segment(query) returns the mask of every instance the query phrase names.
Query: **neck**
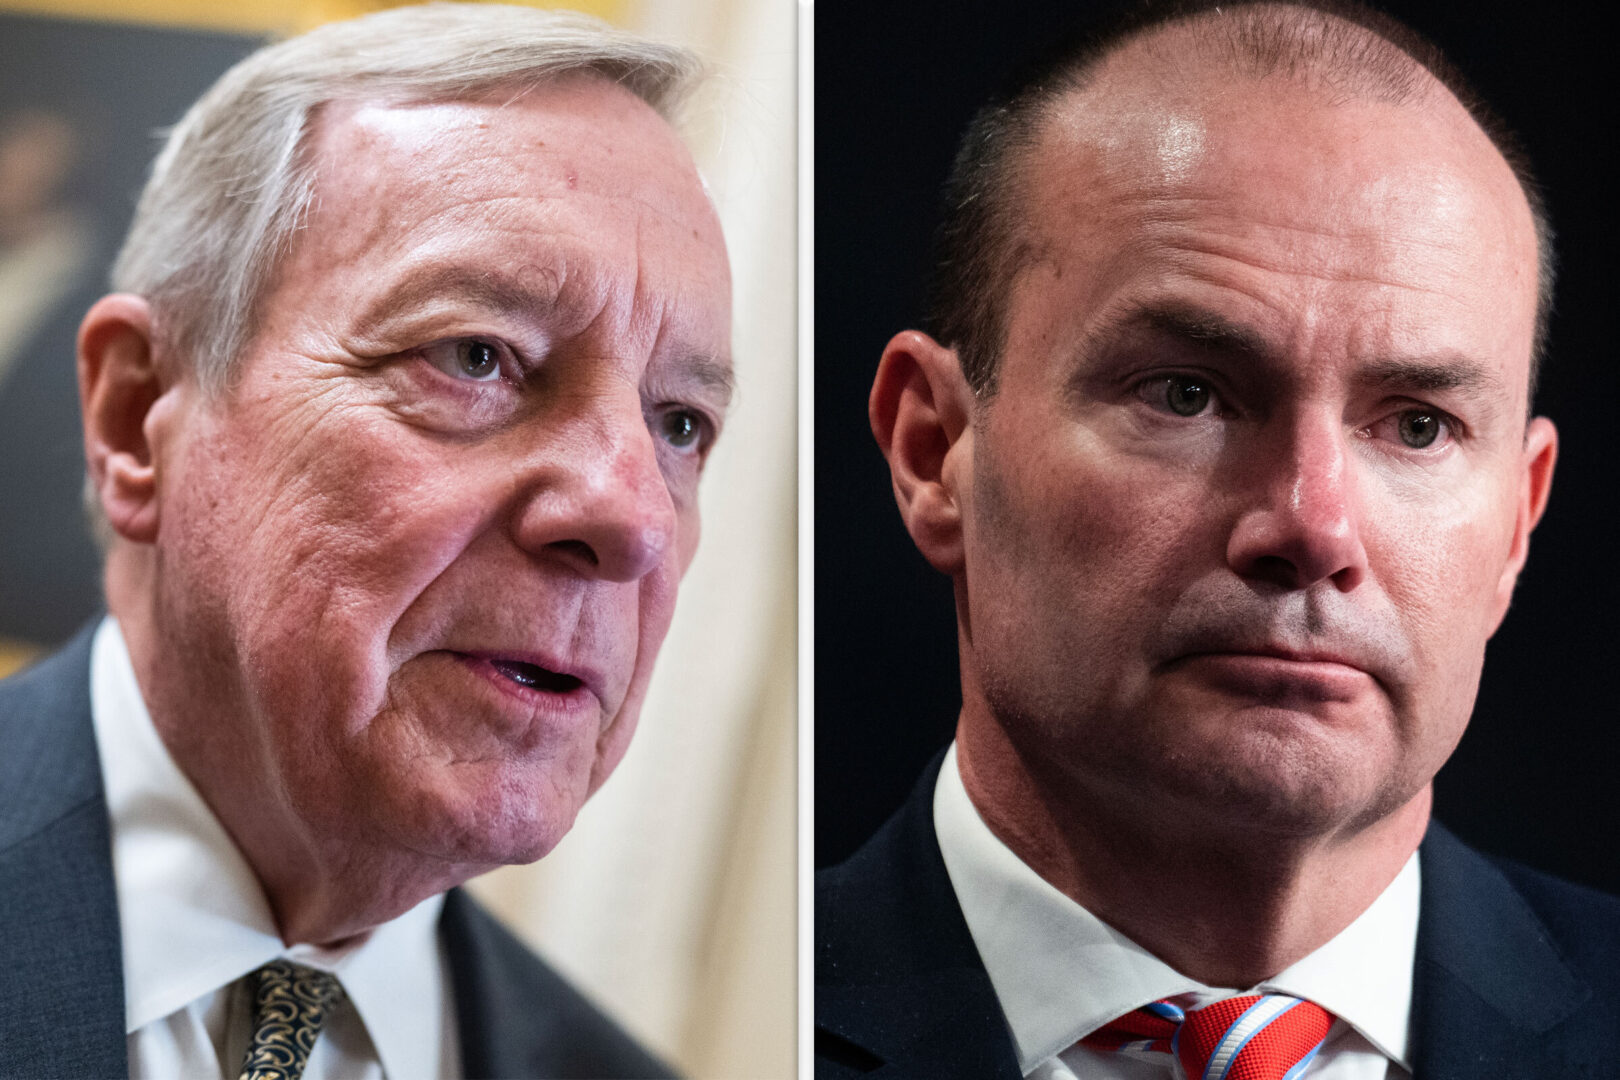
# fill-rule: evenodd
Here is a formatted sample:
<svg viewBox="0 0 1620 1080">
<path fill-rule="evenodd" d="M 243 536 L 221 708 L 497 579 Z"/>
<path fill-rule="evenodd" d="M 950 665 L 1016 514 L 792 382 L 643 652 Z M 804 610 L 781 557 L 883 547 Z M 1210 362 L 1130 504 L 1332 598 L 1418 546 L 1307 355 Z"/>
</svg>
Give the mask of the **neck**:
<svg viewBox="0 0 1620 1080">
<path fill-rule="evenodd" d="M 199 684 L 200 671 L 220 670 L 227 665 L 199 662 L 205 650 L 226 648 L 222 642 L 189 641 L 165 631 L 170 621 L 151 599 L 154 591 L 141 587 L 153 571 L 149 561 L 120 544 L 109 553 L 106 586 L 109 609 L 118 619 L 143 700 L 167 751 L 222 825 L 258 879 L 283 942 L 338 946 L 406 912 L 418 903 L 493 867 L 430 859 L 301 813 L 288 797 L 278 766 L 240 720 L 247 711 L 229 685 Z M 176 656 L 189 656 L 191 663 L 174 663 Z"/>
<path fill-rule="evenodd" d="M 970 724 L 965 714 L 957 735 L 958 762 L 969 797 L 992 832 L 1042 878 L 1176 970 L 1209 986 L 1245 989 L 1275 975 L 1331 940 L 1367 909 L 1397 875 L 1422 838 L 1432 800 L 1427 786 L 1401 807 L 1370 824 L 1317 833 L 1266 830 L 1257 824 L 1183 819 L 1169 827 L 1118 794 L 1095 799 L 1070 777 L 1047 779 L 1028 769 L 997 724 Z"/>
</svg>

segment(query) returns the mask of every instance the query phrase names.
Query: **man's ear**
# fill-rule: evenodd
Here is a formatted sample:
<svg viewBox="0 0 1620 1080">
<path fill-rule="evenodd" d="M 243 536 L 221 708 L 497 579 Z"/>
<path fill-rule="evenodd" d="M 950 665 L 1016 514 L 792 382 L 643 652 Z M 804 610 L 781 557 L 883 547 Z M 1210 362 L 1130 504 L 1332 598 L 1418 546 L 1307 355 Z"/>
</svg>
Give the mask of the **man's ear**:
<svg viewBox="0 0 1620 1080">
<path fill-rule="evenodd" d="M 1513 537 L 1508 559 L 1499 580 L 1494 631 L 1506 615 L 1519 574 L 1527 559 L 1530 534 L 1541 518 L 1547 504 L 1557 455 L 1558 437 L 1553 423 L 1546 416 L 1531 419 L 1526 431 Z"/>
<path fill-rule="evenodd" d="M 153 543 L 157 533 L 157 472 L 148 424 L 166 387 L 155 362 L 150 307 L 143 298 L 125 293 L 105 296 L 88 311 L 79 329 L 77 364 L 89 484 L 114 533 L 137 543 Z"/>
<path fill-rule="evenodd" d="M 953 576 L 961 572 L 963 560 L 961 468 L 951 468 L 951 461 L 971 452 L 973 395 L 964 378 L 956 353 L 919 331 L 904 331 L 894 337 L 885 348 L 869 399 L 869 418 L 873 432 L 890 466 L 895 496 L 907 528 L 920 551 L 936 569 Z"/>
</svg>

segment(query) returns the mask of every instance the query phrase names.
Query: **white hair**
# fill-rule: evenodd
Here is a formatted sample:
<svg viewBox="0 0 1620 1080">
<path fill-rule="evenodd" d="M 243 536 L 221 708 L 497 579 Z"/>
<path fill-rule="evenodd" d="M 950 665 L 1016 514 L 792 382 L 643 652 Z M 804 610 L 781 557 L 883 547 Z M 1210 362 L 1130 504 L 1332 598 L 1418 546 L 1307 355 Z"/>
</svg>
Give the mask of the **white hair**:
<svg viewBox="0 0 1620 1080">
<path fill-rule="evenodd" d="M 517 91 L 572 73 L 591 72 L 623 85 L 669 121 L 703 70 L 697 58 L 682 48 L 651 42 L 581 14 L 493 4 L 433 3 L 384 11 L 325 26 L 255 52 L 231 68 L 194 104 L 170 134 L 154 165 L 111 276 L 114 290 L 139 294 L 152 306 L 155 338 L 190 367 L 205 390 L 218 393 L 229 384 L 238 357 L 253 335 L 257 304 L 312 201 L 315 178 L 306 148 L 320 107 L 334 101 L 411 102 L 467 99 L 510 88 Z"/>
</svg>

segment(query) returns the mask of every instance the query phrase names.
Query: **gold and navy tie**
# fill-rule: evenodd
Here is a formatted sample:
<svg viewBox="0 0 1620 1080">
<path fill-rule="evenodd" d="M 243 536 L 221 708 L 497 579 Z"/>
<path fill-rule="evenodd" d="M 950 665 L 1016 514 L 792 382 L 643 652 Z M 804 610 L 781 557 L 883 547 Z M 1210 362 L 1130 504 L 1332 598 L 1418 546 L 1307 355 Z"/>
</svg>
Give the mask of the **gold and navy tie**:
<svg viewBox="0 0 1620 1080">
<path fill-rule="evenodd" d="M 253 1035 L 238 1080 L 299 1080 L 318 1036 L 331 1013 L 343 999 L 343 990 L 335 976 L 281 959 L 269 962 L 253 973 Z"/>
</svg>

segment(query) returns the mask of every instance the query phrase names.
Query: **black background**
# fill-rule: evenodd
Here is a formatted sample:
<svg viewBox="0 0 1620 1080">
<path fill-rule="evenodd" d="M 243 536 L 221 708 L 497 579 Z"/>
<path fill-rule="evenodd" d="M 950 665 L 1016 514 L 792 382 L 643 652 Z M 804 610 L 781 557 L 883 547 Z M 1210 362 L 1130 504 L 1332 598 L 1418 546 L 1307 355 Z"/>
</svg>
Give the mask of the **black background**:
<svg viewBox="0 0 1620 1080">
<path fill-rule="evenodd" d="M 883 6 L 825 0 L 817 5 L 815 32 L 815 830 L 818 867 L 845 857 L 902 801 L 929 758 L 949 740 L 960 703 L 950 585 L 914 551 L 895 510 L 887 471 L 867 428 L 864 404 L 879 354 L 893 332 L 918 324 L 938 190 L 964 122 L 1019 62 L 1080 18 L 1093 18 L 1108 5 L 1040 2 Z M 1555 419 L 1563 442 L 1552 497 L 1507 621 L 1490 645 L 1478 705 L 1467 737 L 1437 780 L 1436 815 L 1475 846 L 1620 893 L 1616 836 L 1620 808 L 1611 672 L 1618 660 L 1612 618 L 1620 599 L 1613 562 L 1620 547 L 1611 468 L 1619 381 L 1610 351 L 1616 188 L 1609 149 L 1617 131 L 1612 40 L 1592 26 L 1551 14 L 1553 7 L 1401 2 L 1384 7 L 1436 40 L 1525 139 L 1552 207 L 1562 271 L 1539 410 Z"/>
</svg>

